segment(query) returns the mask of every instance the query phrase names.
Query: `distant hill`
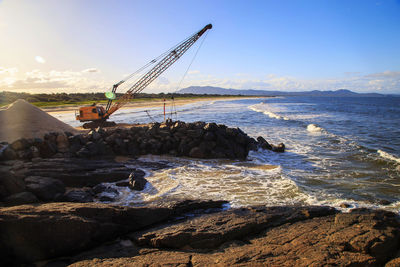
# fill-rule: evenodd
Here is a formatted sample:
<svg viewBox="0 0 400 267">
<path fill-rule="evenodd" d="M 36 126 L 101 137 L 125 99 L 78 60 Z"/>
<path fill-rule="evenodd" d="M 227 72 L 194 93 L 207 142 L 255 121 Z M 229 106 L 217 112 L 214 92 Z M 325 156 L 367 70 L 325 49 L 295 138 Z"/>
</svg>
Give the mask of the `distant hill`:
<svg viewBox="0 0 400 267">
<path fill-rule="evenodd" d="M 386 95 L 375 93 L 356 93 L 349 90 L 343 89 L 338 90 L 334 91 L 322 91 L 318 90 L 298 92 L 271 91 L 250 89 L 246 90 L 232 89 L 227 89 L 219 87 L 203 86 L 191 86 L 180 90 L 176 93 L 183 94 L 204 94 L 233 95 L 256 96 L 310 96 L 333 97 L 383 97 Z"/>
</svg>

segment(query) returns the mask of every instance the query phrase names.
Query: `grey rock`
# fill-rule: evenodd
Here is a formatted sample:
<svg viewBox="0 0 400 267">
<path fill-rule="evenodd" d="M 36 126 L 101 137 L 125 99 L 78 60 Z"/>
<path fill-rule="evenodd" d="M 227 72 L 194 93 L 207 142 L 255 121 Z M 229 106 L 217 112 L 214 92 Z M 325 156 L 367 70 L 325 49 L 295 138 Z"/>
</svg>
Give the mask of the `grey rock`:
<svg viewBox="0 0 400 267">
<path fill-rule="evenodd" d="M 8 204 L 9 205 L 20 205 L 24 204 L 35 203 L 39 201 L 38 199 L 33 193 L 29 192 L 22 192 L 18 193 L 11 195 L 4 199 L 4 202 Z"/>
<path fill-rule="evenodd" d="M 69 190 L 62 198 L 63 201 L 72 202 L 84 203 L 89 202 L 93 202 L 93 197 L 89 191 L 88 190 L 76 189 L 72 189 L 74 190 Z"/>
<path fill-rule="evenodd" d="M 8 171 L 0 171 L 0 187 L 2 188 L 0 191 L 0 199 L 4 198 L 11 195 L 22 192 L 25 190 L 25 184 L 22 177 L 18 175 L 16 175 Z"/>
<path fill-rule="evenodd" d="M 281 152 L 281 153 L 285 151 L 285 145 L 282 143 L 281 143 L 276 146 L 272 146 L 272 151 L 277 152 Z"/>
<path fill-rule="evenodd" d="M 59 180 L 51 178 L 46 177 L 34 176 L 30 176 L 25 179 L 26 186 L 26 190 L 33 193 L 34 194 L 40 199 L 46 201 L 50 201 L 55 199 L 61 195 L 65 193 L 65 187 L 63 183 Z"/>
<path fill-rule="evenodd" d="M 18 158 L 18 156 L 16 152 L 10 147 L 9 146 L 4 149 L 6 150 L 4 150 L 2 155 L 5 160 L 14 160 Z"/>
<path fill-rule="evenodd" d="M 191 149 L 189 153 L 189 156 L 193 158 L 205 158 L 206 156 L 206 152 L 199 147 L 195 147 Z"/>
<path fill-rule="evenodd" d="M 257 140 L 259 145 L 262 149 L 266 149 L 271 150 L 272 148 L 272 147 L 263 137 L 259 136 L 258 138 L 257 136 Z"/>
<path fill-rule="evenodd" d="M 19 139 L 15 141 L 10 145 L 12 149 L 16 151 L 23 150 L 29 147 L 29 143 L 28 142 L 25 138 L 20 138 L 22 139 Z"/>
</svg>

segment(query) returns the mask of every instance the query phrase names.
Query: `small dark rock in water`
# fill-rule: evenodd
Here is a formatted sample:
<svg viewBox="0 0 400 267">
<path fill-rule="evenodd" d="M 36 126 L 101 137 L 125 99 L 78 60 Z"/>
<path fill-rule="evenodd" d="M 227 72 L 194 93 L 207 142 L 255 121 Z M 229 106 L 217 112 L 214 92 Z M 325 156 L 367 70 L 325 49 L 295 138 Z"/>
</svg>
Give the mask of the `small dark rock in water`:
<svg viewBox="0 0 400 267">
<path fill-rule="evenodd" d="M 340 204 L 340 207 L 343 208 L 350 208 L 351 206 L 352 205 L 345 203 Z"/>
<path fill-rule="evenodd" d="M 392 202 L 385 199 L 380 199 L 379 201 L 378 199 L 378 204 L 383 205 L 390 205 Z"/>
<path fill-rule="evenodd" d="M 271 150 L 272 148 L 272 147 L 263 137 L 259 136 L 258 138 L 257 136 L 257 140 L 259 145 L 262 149 L 266 149 Z"/>
<path fill-rule="evenodd" d="M 131 173 L 129 177 L 129 187 L 134 190 L 138 191 L 142 191 L 144 189 L 147 182 L 147 181 L 144 177 L 144 172 L 139 171 L 135 171 Z"/>
<path fill-rule="evenodd" d="M 285 145 L 282 143 L 281 143 L 276 146 L 272 146 L 272 151 L 277 152 L 284 152 L 285 148 Z"/>
<path fill-rule="evenodd" d="M 24 204 L 35 203 L 39 201 L 35 195 L 33 193 L 29 192 L 19 192 L 21 193 L 17 193 L 10 196 L 5 199 L 5 202 L 10 205 L 20 205 Z"/>
</svg>

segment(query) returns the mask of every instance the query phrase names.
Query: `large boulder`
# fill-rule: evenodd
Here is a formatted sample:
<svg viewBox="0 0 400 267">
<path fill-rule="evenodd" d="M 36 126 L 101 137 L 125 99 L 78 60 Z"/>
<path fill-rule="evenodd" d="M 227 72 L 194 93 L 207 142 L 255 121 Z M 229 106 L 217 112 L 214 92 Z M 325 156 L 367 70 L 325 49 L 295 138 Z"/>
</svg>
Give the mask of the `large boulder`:
<svg viewBox="0 0 400 267">
<path fill-rule="evenodd" d="M 38 205 L 25 205 L 6 208 L 0 208 L 0 255 L 5 266 L 14 265 L 21 263 L 31 263 L 42 260 L 73 254 L 91 247 L 97 246 L 103 242 L 114 239 L 125 233 L 138 230 L 142 228 L 168 219 L 179 214 L 181 206 L 176 204 L 169 206 L 139 207 L 125 207 L 94 203 L 50 203 Z M 201 201 L 197 201 L 198 205 L 202 206 Z"/>
<path fill-rule="evenodd" d="M 327 207 L 272 207 L 268 208 L 262 207 L 253 207 L 226 211 L 215 214 L 206 215 L 190 220 L 160 229 L 156 228 L 133 234 L 132 238 L 140 245 L 162 248 L 199 248 L 206 249 L 215 248 L 225 242 L 239 239 L 256 234 L 267 228 L 285 224 L 283 223 L 293 222 L 334 214 L 336 213 L 335 209 Z"/>
<path fill-rule="evenodd" d="M 13 150 L 18 151 L 23 150 L 29 148 L 29 143 L 27 139 L 23 138 L 22 138 L 20 139 L 19 139 L 15 141 L 10 145 Z"/>
<path fill-rule="evenodd" d="M 206 158 L 207 156 L 207 154 L 205 150 L 200 147 L 195 147 L 191 149 L 189 153 L 189 156 L 193 158 Z"/>
<path fill-rule="evenodd" d="M 58 134 L 56 139 L 57 149 L 59 152 L 63 152 L 64 153 L 68 151 L 69 147 L 69 141 L 67 136 L 63 134 Z"/>
<path fill-rule="evenodd" d="M 4 199 L 4 202 L 8 205 L 20 205 L 24 204 L 35 203 L 39 201 L 38 199 L 33 193 L 29 192 L 21 192 L 19 193 L 18 193 L 11 195 Z"/>
<path fill-rule="evenodd" d="M 46 201 L 50 201 L 62 196 L 65 192 L 65 186 L 60 180 L 46 177 L 34 176 L 30 176 L 25 179 L 26 186 L 26 190 L 36 195 L 40 199 Z"/>
<path fill-rule="evenodd" d="M 76 202 L 80 203 L 93 202 L 93 197 L 90 191 L 89 190 L 79 189 L 71 189 L 73 190 L 68 190 L 61 199 L 64 201 L 69 202 Z"/>
<path fill-rule="evenodd" d="M 19 175 L 15 175 L 15 174 L 5 170 L 0 170 L 0 200 L 10 195 L 22 192 L 25 190 L 25 184 L 23 180 L 23 177 Z"/>
</svg>

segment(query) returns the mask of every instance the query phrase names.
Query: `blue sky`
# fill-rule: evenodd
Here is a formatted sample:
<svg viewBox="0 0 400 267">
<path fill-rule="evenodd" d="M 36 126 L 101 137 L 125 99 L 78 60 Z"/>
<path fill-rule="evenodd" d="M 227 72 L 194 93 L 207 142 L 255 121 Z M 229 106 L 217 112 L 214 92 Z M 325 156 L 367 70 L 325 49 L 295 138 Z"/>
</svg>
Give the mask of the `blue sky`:
<svg viewBox="0 0 400 267">
<path fill-rule="evenodd" d="M 43 0 L 32 1 L 4 0 L 0 2 L 0 84 L 0 91 L 59 92 L 79 92 L 108 91 L 113 84 L 210 22 L 214 26 L 207 36 L 181 87 L 196 85 L 243 89 L 283 90 L 287 91 L 348 89 L 358 92 L 400 93 L 400 0 L 355 1 L 351 0 L 257 1 L 220 0 L 208 1 L 161 1 L 149 0 L 145 1 Z M 170 92 L 179 89 L 178 85 L 198 47 L 200 40 L 188 53 L 145 90 L 145 92 Z"/>
</svg>

